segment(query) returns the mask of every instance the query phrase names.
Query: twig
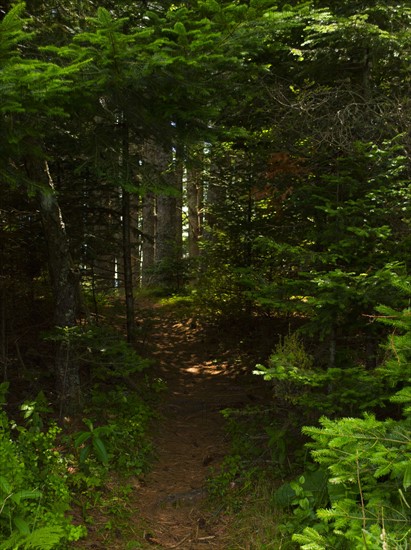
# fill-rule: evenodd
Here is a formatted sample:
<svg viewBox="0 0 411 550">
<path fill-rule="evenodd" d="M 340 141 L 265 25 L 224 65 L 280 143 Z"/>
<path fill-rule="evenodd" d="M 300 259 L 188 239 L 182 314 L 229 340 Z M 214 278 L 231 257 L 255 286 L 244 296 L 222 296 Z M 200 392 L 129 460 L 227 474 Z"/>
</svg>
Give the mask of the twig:
<svg viewBox="0 0 411 550">
<path fill-rule="evenodd" d="M 23 376 L 27 371 L 27 369 L 22 357 L 18 341 L 18 339 L 16 339 L 15 342 L 16 352 L 18 360 L 23 370 Z"/>
<path fill-rule="evenodd" d="M 168 547 L 171 549 L 178 548 L 180 546 L 192 535 L 190 534 L 189 534 L 185 537 L 175 545 L 171 546 Z"/>
</svg>

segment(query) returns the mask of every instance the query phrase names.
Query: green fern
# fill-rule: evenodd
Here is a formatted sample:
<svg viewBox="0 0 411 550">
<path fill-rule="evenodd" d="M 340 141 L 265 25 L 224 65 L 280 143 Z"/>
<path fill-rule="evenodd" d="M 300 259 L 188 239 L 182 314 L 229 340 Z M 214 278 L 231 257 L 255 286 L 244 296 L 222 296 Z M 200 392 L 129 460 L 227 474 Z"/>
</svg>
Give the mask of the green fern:
<svg viewBox="0 0 411 550">
<path fill-rule="evenodd" d="M 22 549 L 27 550 L 51 550 L 59 544 L 65 535 L 64 530 L 59 526 L 47 526 L 38 528 L 27 534 L 23 534 L 20 530 L 14 530 L 8 540 L 0 544 L 0 550 L 18 550 Z"/>
<path fill-rule="evenodd" d="M 307 445 L 315 461 L 328 475 L 328 505 L 324 506 L 311 498 L 311 493 L 303 485 L 289 484 L 300 489 L 291 504 L 303 530 L 293 535 L 293 540 L 301 545 L 301 550 L 320 550 L 340 548 L 346 550 L 376 550 L 382 548 L 409 548 L 406 542 L 411 536 L 411 436 L 411 390 L 409 373 L 411 360 L 411 317 L 409 309 L 399 312 L 386 308 L 379 308 L 384 315 L 383 322 L 394 328 L 396 332 L 388 339 L 386 360 L 380 369 L 380 375 L 391 381 L 392 396 L 388 396 L 392 402 L 402 405 L 404 418 L 379 420 L 371 413 L 365 414 L 362 418 L 348 417 L 337 419 L 321 418 L 318 426 L 303 428 L 303 433 L 311 437 L 312 442 Z"/>
<path fill-rule="evenodd" d="M 303 533 L 293 535 L 292 540 L 299 543 L 302 550 L 327 550 L 327 548 L 331 548 L 327 544 L 325 538 L 318 533 L 315 529 L 308 527 L 304 529 Z"/>
</svg>

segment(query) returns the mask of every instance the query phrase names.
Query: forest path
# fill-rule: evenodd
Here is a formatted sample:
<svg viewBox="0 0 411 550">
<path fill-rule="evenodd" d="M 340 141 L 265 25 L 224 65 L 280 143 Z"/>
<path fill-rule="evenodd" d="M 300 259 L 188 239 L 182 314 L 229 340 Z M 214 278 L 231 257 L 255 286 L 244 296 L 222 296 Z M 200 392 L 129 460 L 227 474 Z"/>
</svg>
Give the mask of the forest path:
<svg viewBox="0 0 411 550">
<path fill-rule="evenodd" d="M 250 403 L 254 397 L 256 377 L 246 375 L 239 364 L 238 355 L 222 341 L 221 335 L 207 336 L 189 320 L 184 321 L 178 320 L 172 314 L 152 309 L 146 345 L 150 357 L 154 359 L 154 370 L 157 376 L 168 384 L 160 409 L 163 418 L 158 424 L 158 431 L 154 435 L 154 445 L 157 457 L 150 472 L 131 497 L 135 511 L 134 520 L 137 525 L 145 524 L 144 538 L 150 548 L 178 548 L 184 550 L 203 549 L 228 549 L 226 533 L 230 518 L 220 513 L 220 509 L 210 510 L 205 506 L 206 482 L 210 467 L 217 468 L 228 451 L 229 443 L 224 432 L 224 421 L 220 410 L 231 407 L 241 407 Z M 143 316 L 147 323 L 147 310 Z"/>
</svg>

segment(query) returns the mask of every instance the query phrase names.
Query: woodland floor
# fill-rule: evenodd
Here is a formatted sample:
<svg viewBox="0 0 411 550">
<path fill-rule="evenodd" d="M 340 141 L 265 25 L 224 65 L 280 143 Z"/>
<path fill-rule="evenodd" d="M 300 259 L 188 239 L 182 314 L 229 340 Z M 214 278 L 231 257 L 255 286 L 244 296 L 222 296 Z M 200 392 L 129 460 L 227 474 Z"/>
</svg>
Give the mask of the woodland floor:
<svg viewBox="0 0 411 550">
<path fill-rule="evenodd" d="M 226 408 L 240 408 L 264 399 L 264 388 L 257 377 L 251 374 L 253 357 L 243 353 L 240 348 L 247 344 L 223 333 L 205 331 L 190 319 L 176 318 L 172 311 L 154 307 L 142 311 L 142 322 L 150 327 L 139 344 L 144 346 L 144 355 L 154 359 L 154 375 L 167 383 L 167 389 L 161 397 L 160 416 L 153 430 L 155 457 L 151 471 L 142 479 L 134 480 L 129 502 L 131 513 L 129 519 L 135 545 L 125 542 L 119 529 L 118 542 L 104 542 L 91 527 L 89 537 L 76 547 L 125 549 L 130 548 L 178 548 L 182 550 L 209 549 L 230 550 L 230 526 L 233 518 L 224 513 L 217 502 L 210 506 L 206 491 L 207 478 L 212 470 L 216 471 L 229 450 L 229 441 L 224 429 L 224 419 L 220 411 Z"/>
</svg>

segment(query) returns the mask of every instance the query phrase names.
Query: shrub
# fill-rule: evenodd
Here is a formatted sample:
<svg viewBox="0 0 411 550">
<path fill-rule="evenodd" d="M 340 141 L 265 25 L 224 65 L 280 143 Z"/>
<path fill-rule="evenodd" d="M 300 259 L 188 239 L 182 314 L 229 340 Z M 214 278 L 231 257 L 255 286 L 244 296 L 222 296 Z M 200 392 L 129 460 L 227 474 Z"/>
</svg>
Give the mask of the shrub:
<svg viewBox="0 0 411 550">
<path fill-rule="evenodd" d="M 305 418 L 315 420 L 322 414 L 332 416 L 348 414 L 358 414 L 365 410 L 383 405 L 388 398 L 385 391 L 383 378 L 378 373 L 366 369 L 364 365 L 348 365 L 332 367 L 326 369 L 315 367 L 314 358 L 306 352 L 303 341 L 297 333 L 292 333 L 284 338 L 277 346 L 269 361 L 269 366 L 257 365 L 254 373 L 263 376 L 265 380 L 272 382 L 274 396 L 277 402 L 284 401 L 288 404 L 298 408 Z"/>
<path fill-rule="evenodd" d="M 83 527 L 72 525 L 66 514 L 70 507 L 70 496 L 67 480 L 67 463 L 59 448 L 57 439 L 61 430 L 53 423 L 47 428 L 41 429 L 36 421 L 27 427 L 19 425 L 9 420 L 5 412 L 0 411 L 0 549 L 38 549 L 45 550 L 63 546 L 70 541 L 78 540 L 84 533 Z M 3 383 L 3 395 L 6 388 Z"/>
<path fill-rule="evenodd" d="M 383 308 L 384 313 L 391 314 L 383 319 L 400 331 L 388 340 L 386 361 L 380 370 L 388 380 L 391 374 L 395 393 L 389 399 L 403 407 L 403 417 L 398 419 L 387 418 L 379 420 L 369 412 L 361 418 L 344 417 L 339 419 L 321 418 L 319 426 L 303 428 L 303 433 L 311 437 L 312 441 L 307 445 L 317 466 L 326 475 L 325 496 L 318 500 L 305 485 L 305 475 L 284 487 L 278 493 L 279 501 L 288 491 L 294 518 L 283 526 L 300 545 L 303 550 L 324 550 L 329 548 L 349 550 L 382 548 L 386 550 L 408 548 L 411 534 L 411 456 L 410 439 L 411 417 L 411 379 L 409 374 L 411 354 L 411 313 L 408 309 L 399 314 Z"/>
</svg>

